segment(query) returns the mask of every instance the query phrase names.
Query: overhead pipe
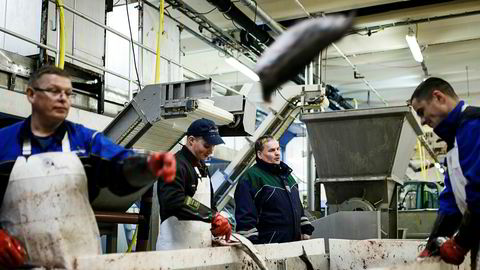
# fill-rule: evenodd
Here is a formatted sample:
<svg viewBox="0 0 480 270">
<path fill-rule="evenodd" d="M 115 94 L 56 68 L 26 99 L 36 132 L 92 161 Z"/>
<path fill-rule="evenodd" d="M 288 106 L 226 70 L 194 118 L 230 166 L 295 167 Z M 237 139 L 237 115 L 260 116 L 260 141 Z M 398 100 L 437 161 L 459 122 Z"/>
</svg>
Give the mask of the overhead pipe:
<svg viewBox="0 0 480 270">
<path fill-rule="evenodd" d="M 274 39 L 265 31 L 261 29 L 247 16 L 240 10 L 229 0 L 206 0 L 214 6 L 221 12 L 237 23 L 248 32 L 262 43 L 267 46 L 268 46 L 274 42 Z M 340 101 L 335 100 L 338 104 L 346 109 L 354 108 L 339 94 L 337 92 L 334 96 Z M 297 84 L 301 85 L 305 84 L 305 79 L 299 73 L 292 81 Z M 331 103 L 330 109 L 341 109 Z M 270 17 L 263 11 L 263 13 L 269 17 L 271 22 L 276 22 Z M 276 30 L 281 30 L 280 33 L 284 32 L 282 27 L 281 29 Z M 257 13 L 258 11 L 258 5 L 257 7 Z"/>
<path fill-rule="evenodd" d="M 346 109 L 354 109 L 354 107 L 349 103 L 347 101 L 340 93 L 339 95 L 339 90 L 336 88 L 332 86 L 327 84 L 326 87 L 326 94 L 327 98 L 336 102 L 337 104 Z"/>
<path fill-rule="evenodd" d="M 358 72 L 358 69 L 335 43 L 332 43 L 332 45 L 340 55 L 343 59 L 344 58 L 354 71 L 354 72 Z M 379 99 L 388 107 L 388 103 L 378 92 L 366 79 L 362 78 L 362 80 Z M 302 9 L 307 16 L 309 18 L 313 18 L 312 14 L 309 13 L 299 0 L 295 0 L 296 4 Z M 321 13 L 321 17 L 326 17 L 325 13 Z"/>
<path fill-rule="evenodd" d="M 260 42 L 267 46 L 268 46 L 274 42 L 274 39 L 270 35 L 270 34 L 258 27 L 255 22 L 254 22 L 240 10 L 229 0 L 206 0 L 211 4 L 216 7 L 221 12 L 237 23 Z M 305 82 L 304 78 L 300 74 L 291 80 L 298 84 L 304 84 Z M 252 45 L 256 51 L 260 50 L 260 54 L 264 49 L 258 46 Z"/>
<path fill-rule="evenodd" d="M 240 10 L 229 0 L 206 0 L 214 6 L 221 12 L 230 18 L 237 23 L 254 37 L 262 43 L 267 46 L 271 45 L 274 40 L 269 33 L 263 30 L 257 26 L 255 22 L 254 22 Z"/>
<path fill-rule="evenodd" d="M 284 32 L 284 28 L 271 17 L 260 7 L 259 7 L 257 3 L 251 0 L 239 0 L 259 16 L 264 22 L 264 23 L 268 25 L 272 31 L 278 35 L 282 34 Z M 337 102 L 341 106 L 346 109 L 354 108 L 339 94 L 337 88 L 335 93 L 333 90 L 328 98 Z M 299 75 L 292 80 L 298 84 L 305 84 L 305 79 Z M 329 108 L 333 110 L 339 110 L 340 108 L 334 104 L 330 102 Z"/>
<path fill-rule="evenodd" d="M 276 35 L 279 35 L 284 32 L 284 27 L 282 26 L 271 17 L 261 8 L 258 5 L 255 1 L 251 0 L 240 0 L 240 1 L 259 17 Z"/>
</svg>

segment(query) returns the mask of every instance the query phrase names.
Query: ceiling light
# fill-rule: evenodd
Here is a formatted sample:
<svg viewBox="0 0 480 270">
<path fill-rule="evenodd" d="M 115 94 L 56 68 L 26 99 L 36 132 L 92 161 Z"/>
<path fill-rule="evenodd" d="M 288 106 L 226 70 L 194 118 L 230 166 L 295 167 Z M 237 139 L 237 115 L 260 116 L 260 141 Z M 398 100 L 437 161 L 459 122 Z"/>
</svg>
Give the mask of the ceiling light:
<svg viewBox="0 0 480 270">
<path fill-rule="evenodd" d="M 233 67 L 239 71 L 243 74 L 248 77 L 254 81 L 258 81 L 260 80 L 258 75 L 249 68 L 234 58 L 230 57 L 229 57 L 225 59 L 225 63 L 226 62 Z"/>
<path fill-rule="evenodd" d="M 413 56 L 415 60 L 416 61 L 421 63 L 422 61 L 423 63 L 423 56 L 421 50 L 414 33 L 411 29 L 409 29 L 409 33 L 406 36 L 406 40 Z"/>
</svg>

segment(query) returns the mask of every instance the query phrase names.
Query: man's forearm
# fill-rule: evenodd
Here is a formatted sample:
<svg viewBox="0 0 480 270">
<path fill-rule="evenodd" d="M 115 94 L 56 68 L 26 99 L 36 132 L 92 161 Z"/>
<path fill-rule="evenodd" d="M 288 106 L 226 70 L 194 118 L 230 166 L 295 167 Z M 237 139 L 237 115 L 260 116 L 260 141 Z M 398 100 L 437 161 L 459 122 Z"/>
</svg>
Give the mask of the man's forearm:
<svg viewBox="0 0 480 270">
<path fill-rule="evenodd" d="M 148 166 L 148 154 L 136 154 L 132 156 L 125 159 L 123 163 L 122 168 L 123 174 L 128 184 L 134 187 L 143 187 L 154 182 L 156 180 Z"/>
<path fill-rule="evenodd" d="M 462 219 L 462 215 L 460 213 L 458 214 L 452 214 L 448 215 L 440 212 L 438 214 L 431 233 L 428 240 L 433 239 L 439 237 L 451 237 L 457 230 L 460 224 Z"/>
<path fill-rule="evenodd" d="M 458 232 L 455 237 L 455 241 L 461 246 L 469 250 L 470 249 L 477 245 L 480 240 L 480 234 L 479 230 L 480 222 L 480 218 L 479 214 L 467 210 L 464 214 L 459 228 Z"/>
</svg>

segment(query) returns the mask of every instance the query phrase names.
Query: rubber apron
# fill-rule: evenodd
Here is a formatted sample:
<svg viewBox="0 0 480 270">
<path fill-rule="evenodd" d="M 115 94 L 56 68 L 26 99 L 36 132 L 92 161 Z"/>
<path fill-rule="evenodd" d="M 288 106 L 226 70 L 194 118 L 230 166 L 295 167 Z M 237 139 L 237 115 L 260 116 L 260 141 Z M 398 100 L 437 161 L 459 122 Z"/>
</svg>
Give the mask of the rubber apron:
<svg viewBox="0 0 480 270">
<path fill-rule="evenodd" d="M 70 144 L 67 131 L 62 141 L 62 152 L 50 152 L 31 155 L 31 140 L 25 140 L 22 149 L 22 156 L 18 157 L 13 167 L 0 212 L 0 221 L 6 230 L 24 244 L 28 254 L 29 264 L 50 267 L 73 268 L 74 257 L 80 256 L 101 254 L 101 248 L 98 228 L 93 211 L 88 200 L 87 178 L 82 163 L 76 154 L 70 151 Z"/>
<path fill-rule="evenodd" d="M 192 248 L 200 248 L 211 247 L 211 224 L 201 221 L 180 221 L 176 216 L 171 216 L 161 223 L 160 229 L 160 233 L 157 239 L 156 250 L 168 250 Z M 197 189 L 193 197 L 196 200 L 208 207 L 211 205 L 211 198 L 210 177 L 202 177 L 197 167 L 195 167 L 195 170 L 199 179 Z"/>
</svg>

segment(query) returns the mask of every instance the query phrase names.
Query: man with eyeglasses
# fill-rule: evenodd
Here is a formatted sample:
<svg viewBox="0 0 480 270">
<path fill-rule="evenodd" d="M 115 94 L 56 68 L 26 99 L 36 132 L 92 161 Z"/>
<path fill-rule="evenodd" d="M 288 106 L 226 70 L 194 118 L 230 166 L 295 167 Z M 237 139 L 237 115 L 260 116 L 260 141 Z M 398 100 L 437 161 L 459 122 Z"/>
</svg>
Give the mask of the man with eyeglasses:
<svg viewBox="0 0 480 270">
<path fill-rule="evenodd" d="M 195 121 L 190 125 L 186 133 L 187 139 L 182 149 L 175 154 L 177 165 L 177 173 L 174 181 L 169 183 L 160 180 L 157 185 L 157 191 L 160 204 L 160 211 L 161 223 L 160 232 L 157 242 L 157 250 L 167 250 L 191 248 L 200 248 L 210 246 L 211 235 L 218 237 L 225 236 L 228 241 L 232 231 L 228 219 L 217 212 L 208 170 L 204 162 L 213 152 L 215 146 L 224 143 L 214 122 L 203 118 Z"/>
<path fill-rule="evenodd" d="M 89 202 L 98 195 L 101 188 L 106 188 L 117 196 L 127 195 L 153 184 L 160 175 L 165 182 L 173 182 L 175 174 L 175 159 L 171 153 L 159 153 L 141 154 L 117 145 L 100 133 L 75 123 L 65 120 L 71 107 L 72 85 L 69 75 L 64 71 L 55 67 L 49 66 L 41 68 L 31 76 L 26 92 L 26 96 L 32 107 L 32 114 L 25 120 L 0 130 L 0 198 L 2 203 L 0 209 L 0 268 L 10 269 L 21 266 L 28 261 L 28 265 L 72 269 L 75 256 L 97 255 L 101 254 L 100 237 L 94 214 Z"/>
</svg>

